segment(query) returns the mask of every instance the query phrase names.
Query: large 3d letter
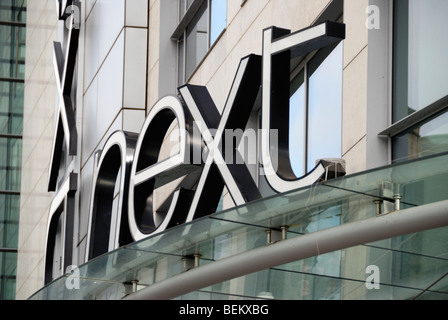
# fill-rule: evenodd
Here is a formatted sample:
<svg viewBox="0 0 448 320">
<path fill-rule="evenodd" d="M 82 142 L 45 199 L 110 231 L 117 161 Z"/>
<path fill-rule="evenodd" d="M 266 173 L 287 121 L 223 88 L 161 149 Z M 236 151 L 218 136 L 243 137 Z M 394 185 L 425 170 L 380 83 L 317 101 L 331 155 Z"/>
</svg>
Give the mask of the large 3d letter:
<svg viewBox="0 0 448 320">
<path fill-rule="evenodd" d="M 155 234 L 163 231 L 169 227 L 186 221 L 186 210 L 190 205 L 192 196 L 189 188 L 181 188 L 172 194 L 171 198 L 167 200 L 167 205 L 163 205 L 159 208 L 154 208 L 153 203 L 154 190 L 191 173 L 199 169 L 198 165 L 193 164 L 191 160 L 193 140 L 193 124 L 189 115 L 185 110 L 183 104 L 178 98 L 169 96 L 159 101 L 151 110 L 144 124 L 136 146 L 135 156 L 130 175 L 129 200 L 129 225 L 132 236 L 136 241 L 144 238 L 151 234 Z M 179 151 L 167 159 L 159 162 L 160 151 L 168 130 L 174 121 L 177 121 L 179 137 Z"/>
<path fill-rule="evenodd" d="M 134 152 L 136 144 L 138 138 L 136 134 L 117 131 L 109 138 L 101 152 L 96 154 L 95 165 L 93 180 L 90 208 L 89 224 L 86 253 L 86 261 L 124 245 L 132 242 L 128 226 L 128 218 L 127 214 L 128 204 L 129 175 L 133 160 Z M 115 209 L 113 205 L 115 198 L 117 202 Z"/>
<path fill-rule="evenodd" d="M 75 194 L 77 190 L 78 175 L 74 173 L 70 173 L 59 189 L 57 194 L 52 202 L 47 227 L 45 255 L 44 280 L 45 284 L 62 275 L 68 266 L 72 264 L 73 244 L 73 233 L 75 209 Z"/>
<path fill-rule="evenodd" d="M 49 182 L 48 191 L 56 191 L 58 174 L 63 146 L 65 142 L 69 156 L 77 156 L 77 136 L 76 121 L 71 99 L 73 77 L 74 79 L 76 61 L 79 42 L 79 28 L 70 27 L 69 32 L 65 54 L 64 55 L 62 43 L 58 42 L 54 42 L 54 57 L 53 59 L 59 98 L 59 107 L 54 137 L 49 176 L 50 176 Z M 72 27 L 75 23 L 75 14 L 69 15 L 61 14 L 59 10 L 57 15 L 60 15 L 60 19 L 66 20 L 66 24 Z M 69 3 L 80 10 L 81 3 L 77 0 L 74 0 Z"/>
<path fill-rule="evenodd" d="M 261 57 L 252 55 L 242 58 L 222 114 L 220 115 L 207 89 L 202 87 L 187 85 L 179 89 L 182 96 L 197 125 L 208 152 L 188 216 L 187 222 L 215 212 L 225 185 L 236 206 L 262 198 L 259 191 L 245 164 L 240 160 L 241 156 L 238 150 L 232 149 L 230 154 L 224 154 L 220 147 L 223 142 L 225 146 L 225 131 L 244 130 L 247 124 L 261 84 Z M 232 159 L 231 163 L 226 163 L 225 159 Z M 210 133 L 212 129 L 216 130 L 215 134 Z"/>
<path fill-rule="evenodd" d="M 308 175 L 298 179 L 291 168 L 289 152 L 289 112 L 290 62 L 291 58 L 307 54 L 315 50 L 345 39 L 345 24 L 326 22 L 319 25 L 302 30 L 291 34 L 290 31 L 273 27 L 264 30 L 263 39 L 262 119 L 261 154 L 264 173 L 269 184 L 276 191 L 281 193 L 313 184 L 326 172 L 321 162 Z M 271 130 L 278 130 L 278 144 L 271 143 Z M 272 155 L 277 155 L 279 159 L 273 159 Z"/>
</svg>

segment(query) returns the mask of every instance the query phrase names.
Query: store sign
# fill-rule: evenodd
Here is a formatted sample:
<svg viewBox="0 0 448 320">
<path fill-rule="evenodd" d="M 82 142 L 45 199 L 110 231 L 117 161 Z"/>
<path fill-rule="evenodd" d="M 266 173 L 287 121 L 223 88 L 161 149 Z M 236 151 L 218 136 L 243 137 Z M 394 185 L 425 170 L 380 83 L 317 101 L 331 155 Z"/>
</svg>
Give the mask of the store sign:
<svg viewBox="0 0 448 320">
<path fill-rule="evenodd" d="M 241 161 L 242 157 L 237 148 L 222 148 L 230 142 L 225 133 L 245 130 L 255 103 L 261 92 L 262 102 L 261 153 L 261 162 L 267 182 L 275 192 L 284 192 L 309 185 L 317 181 L 326 171 L 321 162 L 306 176 L 298 179 L 291 169 L 289 153 L 289 100 L 290 62 L 292 57 L 302 55 L 342 40 L 345 34 L 345 28 L 342 24 L 327 22 L 292 34 L 287 30 L 270 28 L 263 31 L 263 56 L 249 55 L 241 60 L 222 113 L 217 108 L 206 87 L 189 85 L 179 88 L 180 98 L 173 96 L 163 98 L 151 109 L 139 135 L 119 131 L 114 133 L 106 143 L 97 162 L 94 178 L 90 210 L 91 222 L 88 237 L 87 260 L 120 246 L 161 232 L 175 225 L 187 222 L 215 212 L 225 186 L 236 206 L 263 198 L 245 163 Z M 177 123 L 178 130 L 170 135 L 178 142 L 178 150 L 167 159 L 159 161 L 161 148 L 173 122 Z M 154 208 L 155 190 L 182 177 L 186 177 L 159 208 Z M 119 182 L 118 210 L 112 210 L 116 189 L 115 180 Z M 197 161 L 195 149 L 199 146 L 203 158 Z M 115 178 L 121 173 L 120 180 Z"/>
<path fill-rule="evenodd" d="M 111 135 L 100 152 L 96 153 L 90 208 L 90 220 L 87 243 L 86 261 L 118 247 L 161 232 L 171 227 L 215 212 L 225 186 L 236 206 L 263 198 L 238 148 L 221 148 L 229 142 L 226 132 L 245 132 L 254 105 L 261 100 L 260 160 L 266 181 L 274 192 L 284 192 L 312 184 L 322 177 L 325 172 L 323 164 L 319 163 L 311 173 L 300 179 L 295 176 L 291 168 L 289 156 L 289 97 L 290 63 L 292 58 L 343 40 L 345 36 L 345 26 L 338 23 L 327 22 L 293 33 L 287 30 L 272 27 L 263 31 L 263 56 L 250 55 L 241 59 L 223 111 L 219 112 L 206 87 L 202 86 L 186 85 L 179 88 L 179 96 L 169 96 L 162 99 L 153 106 L 139 134 L 117 131 Z M 76 129 L 67 116 L 68 105 L 60 108 L 63 121 L 56 136 L 64 137 L 69 150 L 74 143 L 71 139 Z M 161 205 L 154 209 L 155 190 L 183 178 L 178 186 Z M 160 153 L 168 133 L 176 140 L 177 150 L 160 162 Z M 50 175 L 50 191 L 55 185 L 58 165 L 53 165 Z M 57 152 L 62 147 L 61 138 L 56 138 L 52 162 L 57 163 Z M 175 133 L 171 132 L 173 122 L 178 124 Z"/>
</svg>

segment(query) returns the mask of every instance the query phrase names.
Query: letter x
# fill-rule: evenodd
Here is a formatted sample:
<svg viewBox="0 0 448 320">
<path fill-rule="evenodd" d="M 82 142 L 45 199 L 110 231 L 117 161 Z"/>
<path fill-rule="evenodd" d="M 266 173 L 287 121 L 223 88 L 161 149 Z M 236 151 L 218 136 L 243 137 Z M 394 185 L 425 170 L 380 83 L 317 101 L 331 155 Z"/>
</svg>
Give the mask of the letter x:
<svg viewBox="0 0 448 320">
<path fill-rule="evenodd" d="M 64 139 L 67 146 L 69 155 L 73 156 L 77 155 L 77 138 L 76 121 L 71 99 L 72 86 L 74 74 L 79 41 L 79 28 L 70 28 L 68 36 L 67 47 L 64 53 L 60 42 L 54 42 L 54 64 L 59 100 L 58 120 L 56 126 L 53 144 L 50 167 L 50 177 L 48 191 L 55 191 L 57 182 L 57 178 L 61 157 Z M 68 17 L 72 26 L 74 22 L 74 15 Z M 73 5 L 81 6 L 79 1 L 73 1 Z"/>
<path fill-rule="evenodd" d="M 204 167 L 196 189 L 187 219 L 189 221 L 211 213 L 215 212 L 225 184 L 233 200 L 237 206 L 261 198 L 259 191 L 246 165 L 238 164 L 236 159 L 242 156 L 234 149 L 232 163 L 225 163 L 224 159 L 228 159 L 219 148 L 223 143 L 225 130 L 245 129 L 261 85 L 261 56 L 251 55 L 241 60 L 241 61 L 226 103 L 222 115 L 220 115 L 206 87 L 189 85 L 181 87 L 179 91 L 201 134 L 208 151 Z M 209 129 L 217 129 L 214 137 Z"/>
</svg>

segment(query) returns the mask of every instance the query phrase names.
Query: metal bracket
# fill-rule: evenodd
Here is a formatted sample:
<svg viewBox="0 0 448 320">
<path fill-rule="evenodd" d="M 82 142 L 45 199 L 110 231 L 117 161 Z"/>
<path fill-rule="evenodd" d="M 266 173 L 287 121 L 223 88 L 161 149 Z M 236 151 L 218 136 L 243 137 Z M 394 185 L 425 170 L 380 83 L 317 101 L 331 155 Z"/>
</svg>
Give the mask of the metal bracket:
<svg viewBox="0 0 448 320">
<path fill-rule="evenodd" d="M 287 239 L 287 231 L 289 227 L 287 226 L 281 226 L 280 229 L 273 229 L 273 228 L 265 230 L 267 237 L 267 245 L 270 245 L 280 241 L 283 241 Z"/>
<path fill-rule="evenodd" d="M 184 272 L 188 271 L 195 268 L 199 267 L 199 263 L 201 256 L 200 254 L 194 254 L 192 255 L 184 256 L 183 255 L 182 260 L 184 264 Z"/>
</svg>

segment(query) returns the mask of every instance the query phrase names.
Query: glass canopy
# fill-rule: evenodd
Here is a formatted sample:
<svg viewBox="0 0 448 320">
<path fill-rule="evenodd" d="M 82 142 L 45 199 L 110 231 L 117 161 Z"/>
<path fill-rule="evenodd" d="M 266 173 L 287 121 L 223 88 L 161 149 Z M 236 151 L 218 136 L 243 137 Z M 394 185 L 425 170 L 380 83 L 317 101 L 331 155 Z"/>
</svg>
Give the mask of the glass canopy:
<svg viewBox="0 0 448 320">
<path fill-rule="evenodd" d="M 448 199 L 448 153 L 436 156 L 411 161 L 319 183 L 309 187 L 278 195 L 208 216 L 177 227 L 101 256 L 54 281 L 33 295 L 30 299 L 86 299 L 90 300 L 121 299 L 132 293 L 187 271 L 212 263 L 218 263 L 221 259 L 268 246 L 276 241 L 284 241 L 318 231 L 353 222 L 386 215 L 395 211 L 437 202 Z M 390 299 L 448 299 L 448 228 L 443 227 L 411 234 L 345 249 L 282 265 L 213 285 L 177 298 L 190 300 L 261 299 L 302 300 L 333 299 L 337 300 Z M 367 285 L 369 266 L 376 266 L 380 273 L 378 287 L 373 289 Z"/>
</svg>

